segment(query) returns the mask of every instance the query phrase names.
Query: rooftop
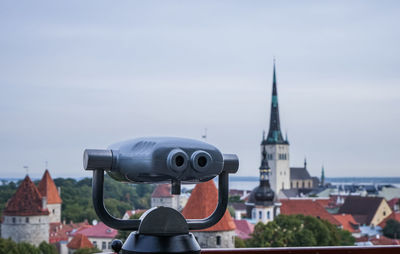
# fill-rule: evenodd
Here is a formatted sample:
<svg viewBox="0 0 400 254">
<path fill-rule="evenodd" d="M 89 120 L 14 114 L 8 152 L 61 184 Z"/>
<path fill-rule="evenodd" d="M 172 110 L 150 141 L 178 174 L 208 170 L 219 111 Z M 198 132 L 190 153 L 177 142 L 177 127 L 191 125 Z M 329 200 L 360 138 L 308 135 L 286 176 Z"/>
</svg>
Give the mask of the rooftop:
<svg viewBox="0 0 400 254">
<path fill-rule="evenodd" d="M 53 180 L 50 175 L 49 171 L 46 169 L 44 174 L 41 180 L 38 185 L 38 189 L 42 196 L 45 196 L 47 199 L 47 203 L 50 204 L 61 204 L 62 202 L 59 193 L 55 184 Z"/>
<path fill-rule="evenodd" d="M 20 184 L 16 192 L 7 203 L 3 214 L 9 216 L 24 216 L 45 215 L 49 215 L 47 208 L 43 208 L 42 200 L 42 196 L 39 191 L 35 185 L 31 180 L 27 174 L 24 179 Z"/>
<path fill-rule="evenodd" d="M 201 219 L 210 216 L 215 209 L 217 205 L 218 201 L 218 191 L 213 180 L 211 180 L 206 182 L 198 183 L 193 190 L 191 195 L 187 203 L 182 212 L 183 216 L 187 219 Z M 198 231 L 226 231 L 235 230 L 235 224 L 228 210 L 226 210 L 225 214 L 219 222 L 213 226 L 209 228 Z"/>
<path fill-rule="evenodd" d="M 298 214 L 302 214 L 307 216 L 311 216 L 327 220 L 331 223 L 337 225 L 341 225 L 331 214 L 327 212 L 321 204 L 314 199 L 281 199 L 282 206 L 281 207 L 281 214 L 290 215 Z"/>
<path fill-rule="evenodd" d="M 93 246 L 92 244 L 86 236 L 82 234 L 76 234 L 73 238 L 67 245 L 68 248 L 71 249 L 76 249 L 89 248 L 93 248 Z"/>
</svg>

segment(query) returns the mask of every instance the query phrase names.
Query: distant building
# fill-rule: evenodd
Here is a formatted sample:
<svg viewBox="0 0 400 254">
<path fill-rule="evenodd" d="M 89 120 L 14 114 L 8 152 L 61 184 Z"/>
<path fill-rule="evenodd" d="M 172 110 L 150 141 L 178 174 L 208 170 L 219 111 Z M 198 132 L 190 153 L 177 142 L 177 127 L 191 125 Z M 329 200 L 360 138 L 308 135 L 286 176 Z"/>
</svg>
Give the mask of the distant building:
<svg viewBox="0 0 400 254">
<path fill-rule="evenodd" d="M 268 163 L 271 168 L 271 173 L 269 179 L 271 187 L 275 194 L 280 196 L 281 190 L 296 189 L 308 190 L 318 187 L 318 183 L 317 179 L 313 179 L 309 174 L 306 167 L 306 161 L 303 168 L 294 167 L 290 168 L 289 144 L 288 138 L 283 138 L 280 125 L 280 121 L 278 100 L 277 83 L 275 65 L 274 61 L 273 72 L 272 96 L 270 116 L 269 129 L 267 136 L 263 135 L 261 143 L 261 150 L 266 149 Z M 284 195 L 289 195 L 294 193 L 288 193 Z"/>
<path fill-rule="evenodd" d="M 124 214 L 122 218 L 124 220 L 130 219 L 131 217 L 132 216 L 136 214 L 140 214 L 140 215 L 147 211 L 147 209 L 137 209 L 135 210 L 127 210 Z"/>
<path fill-rule="evenodd" d="M 393 212 L 378 225 L 379 226 L 383 229 L 385 227 L 388 220 L 394 220 L 400 223 L 400 212 Z"/>
<path fill-rule="evenodd" d="M 84 228 L 75 232 L 72 232 L 69 236 L 69 242 L 71 242 L 72 238 L 77 234 L 81 234 L 87 237 L 90 242 L 92 243 L 93 247 L 95 247 L 99 249 L 104 252 L 108 252 L 112 251 L 111 247 L 111 243 L 118 233 L 118 231 L 105 225 L 103 222 L 100 222 L 95 225 L 91 227 Z"/>
<path fill-rule="evenodd" d="M 179 210 L 181 209 L 179 197 L 181 196 L 177 195 L 172 195 L 171 192 L 171 185 L 169 184 L 158 184 L 156 188 L 154 190 L 151 196 L 151 207 L 156 207 L 161 206 L 175 208 L 173 209 Z"/>
<path fill-rule="evenodd" d="M 41 180 L 38 185 L 38 189 L 42 196 L 42 197 L 46 197 L 47 201 L 47 206 L 49 213 L 49 222 L 52 223 L 61 222 L 61 210 L 62 200 L 61 200 L 59 191 L 50 175 L 49 171 L 46 169 Z"/>
<path fill-rule="evenodd" d="M 41 195 L 38 189 L 27 175 L 20 184 L 16 192 L 7 203 L 3 215 L 3 221 L 1 227 L 1 238 L 10 238 L 16 242 L 27 242 L 38 246 L 42 241 L 49 242 L 49 213 L 47 205 L 47 199 Z"/>
<path fill-rule="evenodd" d="M 246 204 L 242 202 L 235 202 L 230 204 L 233 208 L 235 211 L 235 220 L 240 220 L 243 218 L 241 217 L 246 217 Z"/>
<path fill-rule="evenodd" d="M 237 220 L 235 219 L 234 221 L 236 226 L 235 235 L 239 238 L 244 240 L 247 239 L 251 238 L 251 234 L 253 233 L 254 229 L 254 225 L 252 224 L 247 220 Z"/>
<path fill-rule="evenodd" d="M 49 243 L 54 244 L 57 248 L 59 254 L 68 254 L 69 251 L 67 246 L 70 234 L 73 233 L 79 232 L 79 230 L 82 230 L 86 228 L 92 227 L 86 220 L 85 222 L 77 223 L 73 223 L 71 222 L 67 224 L 65 223 L 50 223 L 50 229 Z"/>
<path fill-rule="evenodd" d="M 206 182 L 198 183 L 194 189 L 186 205 L 182 211 L 183 216 L 187 219 L 201 219 L 210 216 L 217 206 L 218 200 L 218 191 L 213 180 Z M 225 214 L 219 222 L 212 227 L 201 230 L 192 231 L 201 248 L 234 248 L 235 224 L 228 210 L 226 210 Z"/>
<path fill-rule="evenodd" d="M 305 198 L 303 199 L 292 199 L 280 200 L 282 204 L 281 209 L 281 214 L 288 215 L 293 215 L 300 214 L 308 216 L 312 216 L 317 218 L 324 219 L 337 226 L 341 226 L 341 224 L 333 215 L 326 211 L 321 202 L 317 201 L 317 199 Z"/>
<path fill-rule="evenodd" d="M 93 245 L 85 235 L 80 234 L 76 234 L 72 239 L 67 245 L 68 249 L 68 254 L 73 254 L 77 250 L 85 248 L 90 249 L 94 247 Z"/>
<path fill-rule="evenodd" d="M 260 185 L 253 189 L 246 203 L 247 218 L 251 218 L 252 223 L 256 223 L 260 222 L 265 223 L 272 221 L 280 212 L 280 205 L 277 201 L 274 191 L 271 189 L 269 179 L 271 172 L 268 162 L 266 149 L 267 148 L 263 147 L 261 164 L 259 168 L 260 176 Z"/>
<path fill-rule="evenodd" d="M 360 227 L 359 223 L 357 223 L 351 214 L 337 214 L 332 216 L 341 224 L 341 229 L 349 231 L 355 237 L 360 237 L 361 235 Z"/>
<path fill-rule="evenodd" d="M 385 199 L 378 197 L 368 197 L 352 196 L 348 196 L 345 201 L 343 205 L 339 208 L 339 213 L 351 214 L 357 222 L 361 225 L 376 226 L 382 222 L 386 218 L 391 215 L 392 211 Z"/>
<path fill-rule="evenodd" d="M 291 167 L 290 170 L 290 177 L 291 189 L 310 189 L 314 188 L 313 184 L 314 180 L 313 179 L 310 175 L 307 169 L 307 163 L 305 159 L 304 163 L 304 167 Z M 317 187 L 319 186 L 314 186 Z"/>
</svg>

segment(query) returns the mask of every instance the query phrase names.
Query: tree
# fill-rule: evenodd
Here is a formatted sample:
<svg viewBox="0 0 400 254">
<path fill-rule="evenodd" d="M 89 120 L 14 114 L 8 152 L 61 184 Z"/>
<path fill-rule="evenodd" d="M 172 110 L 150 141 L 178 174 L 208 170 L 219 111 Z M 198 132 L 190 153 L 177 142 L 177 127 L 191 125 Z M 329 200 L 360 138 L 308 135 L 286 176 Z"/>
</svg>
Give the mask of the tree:
<svg viewBox="0 0 400 254">
<path fill-rule="evenodd" d="M 325 220 L 322 220 L 314 217 L 301 215 L 280 215 L 275 218 L 275 220 L 266 224 L 260 223 L 256 225 L 251 238 L 245 241 L 247 247 L 287 247 L 310 246 L 324 246 L 347 245 L 354 245 L 355 240 L 350 233 L 339 228 Z"/>
<path fill-rule="evenodd" d="M 386 223 L 386 225 L 383 230 L 384 237 L 385 236 L 394 239 L 394 238 L 399 239 L 400 239 L 400 222 L 397 221 L 392 219 L 389 219 Z"/>
<path fill-rule="evenodd" d="M 40 249 L 41 254 L 58 254 L 57 248 L 53 245 L 45 242 L 44 240 L 43 242 L 41 242 L 39 246 L 39 251 Z"/>
<path fill-rule="evenodd" d="M 246 244 L 245 244 L 244 240 L 236 236 L 235 237 L 235 248 L 246 248 Z"/>
</svg>

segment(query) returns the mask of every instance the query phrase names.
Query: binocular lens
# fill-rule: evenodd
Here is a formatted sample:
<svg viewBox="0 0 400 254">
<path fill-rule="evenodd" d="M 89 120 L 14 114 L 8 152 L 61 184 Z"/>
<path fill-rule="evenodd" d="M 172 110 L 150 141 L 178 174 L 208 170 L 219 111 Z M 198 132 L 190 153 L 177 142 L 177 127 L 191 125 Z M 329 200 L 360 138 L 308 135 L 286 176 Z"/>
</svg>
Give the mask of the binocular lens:
<svg viewBox="0 0 400 254">
<path fill-rule="evenodd" d="M 194 152 L 191 157 L 191 164 L 194 169 L 199 172 L 208 168 L 208 167 L 212 162 L 212 158 L 210 154 L 204 151 L 200 150 L 195 152 Z"/>
<path fill-rule="evenodd" d="M 168 167 L 175 171 L 182 171 L 186 169 L 188 165 L 189 158 L 188 156 L 183 150 L 179 149 L 173 149 L 168 155 L 167 161 Z"/>
</svg>

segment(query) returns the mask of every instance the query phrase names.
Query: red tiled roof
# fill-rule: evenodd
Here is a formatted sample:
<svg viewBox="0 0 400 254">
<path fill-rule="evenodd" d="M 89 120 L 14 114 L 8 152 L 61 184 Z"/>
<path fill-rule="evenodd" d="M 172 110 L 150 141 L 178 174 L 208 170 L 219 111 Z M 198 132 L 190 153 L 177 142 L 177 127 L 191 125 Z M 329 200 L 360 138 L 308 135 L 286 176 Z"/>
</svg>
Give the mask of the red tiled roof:
<svg viewBox="0 0 400 254">
<path fill-rule="evenodd" d="M 329 207 L 330 203 L 331 203 L 331 199 L 329 198 L 319 198 L 314 200 L 316 201 L 316 202 L 320 204 L 323 208 Z"/>
<path fill-rule="evenodd" d="M 118 233 L 118 231 L 107 226 L 102 222 L 100 222 L 94 226 L 87 228 L 81 229 L 71 234 L 72 235 L 79 233 L 91 238 L 109 238 L 111 239 L 115 238 Z"/>
<path fill-rule="evenodd" d="M 59 222 L 55 222 L 57 223 L 50 223 L 49 236 L 49 242 L 51 243 L 55 243 L 61 241 L 67 241 L 68 239 L 69 234 L 74 231 L 74 233 L 75 233 L 88 227 L 92 227 L 87 223 L 89 222 L 75 223 L 63 224 Z"/>
<path fill-rule="evenodd" d="M 67 245 L 68 248 L 71 249 L 76 249 L 89 248 L 93 248 L 93 246 L 92 244 L 85 235 L 81 234 L 76 234 L 73 238 Z"/>
<path fill-rule="evenodd" d="M 60 197 L 56 186 L 47 169 L 46 170 L 41 180 L 38 185 L 38 189 L 42 196 L 48 197 L 47 198 L 47 203 L 50 204 L 59 204 L 63 203 Z"/>
<path fill-rule="evenodd" d="M 3 215 L 10 216 L 23 216 L 44 215 L 48 215 L 49 213 L 46 207 L 44 210 L 42 207 L 42 197 L 39 191 L 35 185 L 31 180 L 28 175 L 27 175 L 23 181 L 20 184 L 16 192 L 7 203 Z"/>
<path fill-rule="evenodd" d="M 281 214 L 289 215 L 300 214 L 311 216 L 319 218 L 324 219 L 335 225 L 340 225 L 340 223 L 329 213 L 322 207 L 319 203 L 312 199 L 281 199 L 282 206 L 281 207 Z"/>
<path fill-rule="evenodd" d="M 215 185 L 213 180 L 210 181 L 199 183 L 195 186 L 187 203 L 182 212 L 183 216 L 187 219 L 201 219 L 210 216 L 215 209 L 217 205 L 218 201 L 218 191 Z M 198 231 L 228 231 L 236 229 L 235 224 L 231 216 L 227 209 L 223 217 L 218 223 L 211 227 L 206 229 L 200 230 Z"/>
<path fill-rule="evenodd" d="M 253 233 L 254 229 L 254 225 L 250 223 L 246 220 L 234 220 L 235 225 L 236 227 L 235 232 L 236 236 L 242 239 L 247 239 L 251 237 L 250 234 Z"/>
<path fill-rule="evenodd" d="M 171 187 L 170 184 L 160 184 L 159 183 L 153 192 L 151 197 L 154 198 L 172 197 L 171 191 Z"/>
<path fill-rule="evenodd" d="M 351 214 L 337 214 L 332 216 L 343 226 L 343 229 L 348 231 L 352 233 L 356 233 L 360 232 L 360 231 L 358 227 L 359 225 L 355 220 Z"/>
<path fill-rule="evenodd" d="M 397 221 L 400 222 L 400 212 L 393 212 L 378 225 L 382 228 L 384 228 L 385 227 L 388 220 L 392 219 Z"/>
<path fill-rule="evenodd" d="M 369 241 L 374 245 L 400 245 L 400 244 L 399 240 L 393 239 L 388 238 L 384 236 L 380 236 L 376 237 L 376 236 L 371 237 L 365 236 L 361 236 L 363 237 L 355 238 L 356 242 L 365 242 Z"/>
</svg>

